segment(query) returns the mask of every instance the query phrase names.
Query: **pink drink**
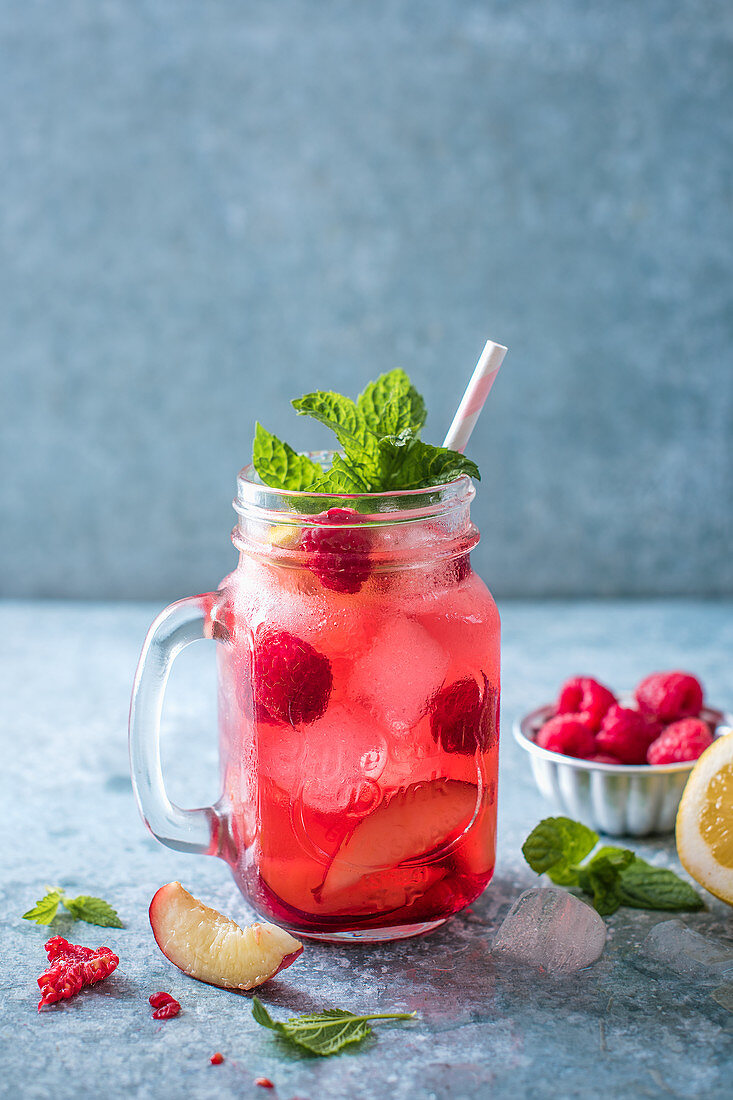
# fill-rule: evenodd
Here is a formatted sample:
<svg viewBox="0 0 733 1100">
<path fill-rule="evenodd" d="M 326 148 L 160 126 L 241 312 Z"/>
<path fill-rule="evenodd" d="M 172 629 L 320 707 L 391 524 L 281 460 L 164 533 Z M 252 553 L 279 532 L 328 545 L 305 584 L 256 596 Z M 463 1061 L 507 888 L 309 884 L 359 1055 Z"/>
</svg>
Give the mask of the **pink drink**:
<svg viewBox="0 0 733 1100">
<path fill-rule="evenodd" d="M 298 495 L 256 486 L 243 470 L 237 506 L 241 518 L 233 538 L 240 551 L 240 566 L 223 582 L 212 611 L 214 637 L 218 638 L 221 755 L 224 792 L 220 809 L 228 819 L 228 859 L 241 890 L 263 916 L 295 932 L 325 939 L 394 939 L 434 927 L 476 898 L 490 881 L 494 869 L 499 690 L 499 617 L 492 597 L 470 566 L 468 554 L 479 538 L 468 516 L 473 490 L 466 477 L 444 488 L 342 501 L 361 510 L 357 516 L 341 511 L 306 516 L 287 510 Z M 334 504 L 310 496 L 310 511 Z"/>
</svg>

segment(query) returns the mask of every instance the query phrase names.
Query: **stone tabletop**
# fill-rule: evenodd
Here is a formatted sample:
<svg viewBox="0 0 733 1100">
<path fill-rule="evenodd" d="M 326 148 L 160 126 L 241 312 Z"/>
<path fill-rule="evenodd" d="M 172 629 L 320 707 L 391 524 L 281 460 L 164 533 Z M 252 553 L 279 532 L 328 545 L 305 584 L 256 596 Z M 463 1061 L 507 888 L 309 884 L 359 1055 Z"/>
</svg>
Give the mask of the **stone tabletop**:
<svg viewBox="0 0 733 1100">
<path fill-rule="evenodd" d="M 434 1100 L 488 1097 L 730 1097 L 733 1078 L 733 1013 L 711 996 L 711 986 L 649 967 L 637 950 L 651 928 L 669 915 L 624 909 L 608 919 L 609 940 L 600 962 L 569 978 L 504 969 L 488 954 L 495 931 L 516 895 L 538 881 L 521 860 L 520 846 L 528 830 L 551 810 L 535 789 L 526 760 L 509 735 L 511 723 L 521 712 L 550 698 L 565 675 L 586 671 L 621 689 L 656 668 L 684 667 L 701 675 L 712 703 L 733 708 L 733 604 L 687 602 L 505 603 L 504 607 L 502 743 L 499 809 L 499 858 L 494 881 L 474 906 L 426 938 L 378 947 L 308 946 L 298 964 L 261 990 L 262 999 L 278 1017 L 329 1006 L 359 1011 L 415 1010 L 415 1021 L 379 1024 L 373 1037 L 339 1056 L 323 1060 L 292 1051 L 252 1021 L 250 998 L 193 982 L 161 955 L 150 933 L 146 908 L 157 886 L 177 877 L 200 898 L 242 921 L 253 919 L 221 861 L 172 853 L 151 839 L 138 818 L 128 778 L 126 724 L 131 679 L 141 642 L 156 607 L 135 605 L 7 603 L 0 606 L 0 732 L 3 841 L 0 862 L 0 1096 L 62 1100 L 89 1097 L 280 1098 Z M 105 943 L 120 955 L 120 967 L 110 980 L 68 1003 L 38 1014 L 35 980 L 43 968 L 45 931 L 19 919 L 48 883 L 107 897 L 120 911 L 126 928 L 104 930 L 78 923 L 71 937 L 94 946 Z M 205 804 L 217 795 L 213 646 L 203 643 L 184 652 L 173 674 L 166 704 L 164 764 L 171 795 L 183 805 Z M 681 917 L 689 927 L 733 945 L 733 910 L 706 896 L 708 910 Z M 147 996 L 158 989 L 167 989 L 183 1004 L 180 1017 L 163 1023 L 151 1019 Z M 632 844 L 645 857 L 679 869 L 670 837 Z M 253 1084 L 261 1074 L 275 1082 L 274 1094 Z M 224 1065 L 209 1064 L 214 1051 L 224 1052 Z"/>
</svg>

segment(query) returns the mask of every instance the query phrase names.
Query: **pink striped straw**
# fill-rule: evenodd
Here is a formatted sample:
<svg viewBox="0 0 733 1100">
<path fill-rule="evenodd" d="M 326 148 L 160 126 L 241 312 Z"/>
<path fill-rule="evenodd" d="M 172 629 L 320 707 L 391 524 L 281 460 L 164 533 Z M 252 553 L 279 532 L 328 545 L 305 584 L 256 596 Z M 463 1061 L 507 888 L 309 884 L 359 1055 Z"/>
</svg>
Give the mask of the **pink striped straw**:
<svg viewBox="0 0 733 1100">
<path fill-rule="evenodd" d="M 507 348 L 489 340 L 486 344 L 464 393 L 446 437 L 443 446 L 463 453 L 506 354 Z"/>
</svg>

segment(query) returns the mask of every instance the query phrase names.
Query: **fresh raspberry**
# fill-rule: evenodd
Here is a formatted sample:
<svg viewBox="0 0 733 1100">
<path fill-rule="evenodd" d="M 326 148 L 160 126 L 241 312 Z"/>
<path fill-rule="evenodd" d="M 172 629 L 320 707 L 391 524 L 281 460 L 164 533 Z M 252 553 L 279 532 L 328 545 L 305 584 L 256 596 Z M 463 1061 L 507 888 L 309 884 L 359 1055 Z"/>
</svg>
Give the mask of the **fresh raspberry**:
<svg viewBox="0 0 733 1100">
<path fill-rule="evenodd" d="M 582 713 L 588 717 L 589 723 L 593 731 L 597 732 L 606 713 L 616 702 L 616 698 L 611 691 L 594 679 L 587 677 L 576 677 L 566 681 L 561 688 L 556 707 L 556 714 L 563 714 L 570 713 L 575 714 Z"/>
<path fill-rule="evenodd" d="M 330 661 L 308 643 L 285 631 L 260 627 L 255 637 L 253 658 L 254 678 L 254 699 L 260 717 L 285 723 L 295 726 L 314 722 L 326 712 L 332 688 L 333 680 Z"/>
<path fill-rule="evenodd" d="M 617 758 L 607 753 L 596 753 L 586 757 L 587 761 L 614 765 L 620 765 L 621 761 Z"/>
<path fill-rule="evenodd" d="M 210 1059 L 210 1063 L 213 1065 L 221 1065 L 224 1061 L 224 1056 L 219 1052 L 215 1052 Z"/>
<path fill-rule="evenodd" d="M 498 735 L 498 692 L 489 685 L 486 676 L 482 673 L 484 687 L 482 692 L 476 680 L 470 676 L 457 681 L 439 691 L 432 701 L 430 722 L 431 734 L 445 752 L 471 755 L 479 749 L 484 752 L 494 743 Z"/>
<path fill-rule="evenodd" d="M 352 508 L 331 508 L 325 513 L 312 517 L 311 522 L 322 525 L 306 529 L 301 540 L 301 549 L 313 556 L 307 567 L 320 579 L 323 586 L 337 592 L 353 594 L 359 591 L 370 575 L 371 569 L 369 554 L 371 539 L 365 531 L 356 530 L 353 525 L 362 521 L 361 515 Z M 334 525 L 351 525 L 341 531 Z"/>
<path fill-rule="evenodd" d="M 646 762 L 646 752 L 652 741 L 658 736 L 660 729 L 659 725 L 640 712 L 630 708 L 615 705 L 607 712 L 596 738 L 596 746 L 599 751 L 614 756 L 623 764 L 642 764 Z"/>
<path fill-rule="evenodd" d="M 573 757 L 585 758 L 595 751 L 595 736 L 586 719 L 577 714 L 558 714 L 548 720 L 541 728 L 535 739 L 539 746 L 550 751 Z"/>
<path fill-rule="evenodd" d="M 640 682 L 635 691 L 636 700 L 641 710 L 665 723 L 669 723 L 685 717 L 697 717 L 700 713 L 703 703 L 703 690 L 699 681 L 693 675 L 680 671 L 653 673 Z"/>
<path fill-rule="evenodd" d="M 115 970 L 119 963 L 119 958 L 109 948 L 104 946 L 95 950 L 83 946 L 71 944 L 59 935 L 48 940 L 45 946 L 50 966 L 37 980 L 42 995 L 38 1007 L 39 1011 L 43 1006 L 77 995 L 83 987 L 92 985 L 104 979 Z"/>
<path fill-rule="evenodd" d="M 470 558 L 470 554 L 463 554 L 450 560 L 450 567 L 451 577 L 455 584 L 460 584 L 472 573 Z"/>
<path fill-rule="evenodd" d="M 652 765 L 668 764 L 695 760 L 713 743 L 713 736 L 706 722 L 696 718 L 687 718 L 668 725 L 649 747 L 647 753 L 647 762 Z"/>
</svg>

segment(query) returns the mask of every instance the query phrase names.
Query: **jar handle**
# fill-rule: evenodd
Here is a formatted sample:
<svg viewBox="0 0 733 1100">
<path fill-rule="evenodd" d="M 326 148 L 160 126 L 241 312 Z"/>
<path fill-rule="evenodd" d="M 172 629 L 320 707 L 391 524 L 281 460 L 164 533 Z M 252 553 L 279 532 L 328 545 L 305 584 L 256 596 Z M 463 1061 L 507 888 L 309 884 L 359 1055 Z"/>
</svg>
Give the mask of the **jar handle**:
<svg viewBox="0 0 733 1100">
<path fill-rule="evenodd" d="M 183 648 L 195 641 L 213 636 L 207 626 L 216 594 L 205 594 L 183 599 L 171 604 L 160 613 L 151 626 L 144 642 L 134 681 L 129 720 L 129 748 L 132 783 L 140 814 L 154 837 L 166 846 L 182 852 L 219 855 L 221 837 L 226 834 L 219 814 L 214 806 L 186 810 L 171 802 L 166 791 L 162 773 L 160 753 L 160 722 L 165 688 L 173 661 Z"/>
</svg>

